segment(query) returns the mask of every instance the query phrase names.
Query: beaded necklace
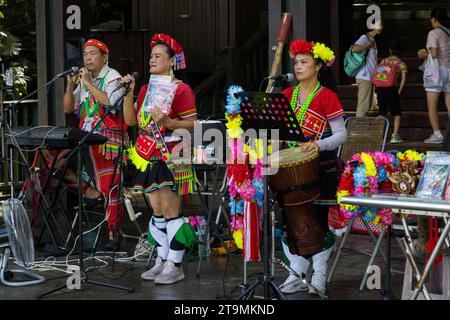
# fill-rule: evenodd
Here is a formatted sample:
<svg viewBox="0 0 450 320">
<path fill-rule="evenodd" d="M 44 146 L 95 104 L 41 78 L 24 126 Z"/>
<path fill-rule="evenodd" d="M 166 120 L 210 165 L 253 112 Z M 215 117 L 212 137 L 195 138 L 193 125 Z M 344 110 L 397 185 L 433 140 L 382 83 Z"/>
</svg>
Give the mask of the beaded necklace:
<svg viewBox="0 0 450 320">
<path fill-rule="evenodd" d="M 91 98 L 89 95 L 85 100 L 83 106 L 87 117 L 91 117 L 96 114 L 99 113 L 100 109 L 99 104 L 97 100 L 95 100 L 95 102 L 92 107 L 91 104 Z M 104 81 L 105 83 L 105 79 L 104 77 L 100 79 L 99 87 L 98 85 L 99 90 L 103 91 Z M 84 90 L 87 91 L 88 91 L 87 86 L 84 86 Z"/>
<path fill-rule="evenodd" d="M 297 119 L 301 127 L 303 124 L 303 122 L 310 105 L 321 85 L 319 81 L 316 87 L 315 88 L 310 94 L 306 100 L 301 108 L 301 109 L 297 115 Z M 301 87 L 301 84 L 299 84 L 294 91 L 292 98 L 291 105 L 292 108 L 294 112 L 297 110 L 297 102 Z"/>
<path fill-rule="evenodd" d="M 310 105 L 321 85 L 319 81 L 316 87 L 315 88 L 310 94 L 304 103 L 297 115 L 297 119 L 301 127 L 302 125 L 303 127 L 303 122 Z M 297 102 L 301 87 L 301 82 L 295 89 L 292 96 L 291 107 L 294 112 L 294 114 L 297 109 Z M 295 141 L 288 141 L 287 143 L 289 148 L 293 148 L 297 147 L 297 142 Z"/>
</svg>

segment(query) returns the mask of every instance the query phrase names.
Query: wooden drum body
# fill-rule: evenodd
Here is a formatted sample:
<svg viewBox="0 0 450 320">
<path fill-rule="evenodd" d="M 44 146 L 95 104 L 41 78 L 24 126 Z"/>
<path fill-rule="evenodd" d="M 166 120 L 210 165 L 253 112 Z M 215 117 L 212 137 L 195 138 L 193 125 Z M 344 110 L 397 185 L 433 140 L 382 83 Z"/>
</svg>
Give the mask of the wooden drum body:
<svg viewBox="0 0 450 320">
<path fill-rule="evenodd" d="M 318 222 L 318 221 L 313 202 L 308 203 L 300 206 L 293 206 L 287 207 L 287 225 L 288 245 L 291 253 L 301 256 L 313 255 L 321 251 L 324 247 L 324 234 Z"/>
<path fill-rule="evenodd" d="M 319 182 L 319 158 L 317 153 L 301 151 L 298 147 L 293 149 L 286 149 L 272 155 L 271 160 L 271 166 L 279 169 L 276 175 L 270 177 L 269 183 L 272 189 L 278 193 L 278 200 L 281 206 L 285 206 L 287 210 L 287 225 L 288 243 L 291 253 L 302 256 L 314 255 L 322 250 L 324 245 L 324 234 L 318 221 L 313 202 L 319 197 L 321 192 Z"/>
<path fill-rule="evenodd" d="M 320 196 L 319 173 L 319 158 L 317 153 L 300 151 L 300 148 L 294 148 L 292 149 L 286 149 L 276 153 L 271 156 L 271 166 L 278 169 L 278 173 L 270 177 L 269 182 L 270 187 L 275 191 L 279 193 L 279 198 L 284 206 L 295 206 L 304 204 L 315 200 Z"/>
</svg>

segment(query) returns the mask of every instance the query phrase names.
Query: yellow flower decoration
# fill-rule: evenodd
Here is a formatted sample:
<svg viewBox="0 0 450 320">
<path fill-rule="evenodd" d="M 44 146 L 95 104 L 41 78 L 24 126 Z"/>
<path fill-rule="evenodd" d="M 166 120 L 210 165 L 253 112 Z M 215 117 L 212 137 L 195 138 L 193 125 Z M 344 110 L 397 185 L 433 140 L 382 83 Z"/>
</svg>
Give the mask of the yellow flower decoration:
<svg viewBox="0 0 450 320">
<path fill-rule="evenodd" d="M 240 229 L 233 233 L 233 238 L 235 242 L 237 248 L 241 250 L 243 249 L 243 231 L 244 230 Z"/>
<path fill-rule="evenodd" d="M 241 127 L 243 120 L 241 116 L 240 115 L 236 117 L 232 118 L 227 114 L 226 113 L 226 118 L 228 122 L 226 126 L 228 130 L 229 137 L 233 139 L 238 139 L 242 136 L 243 132 L 242 128 Z"/>
<path fill-rule="evenodd" d="M 380 226 L 382 225 L 381 217 L 378 213 L 377 215 L 373 221 L 373 223 Z"/>
<path fill-rule="evenodd" d="M 252 164 L 256 164 L 257 160 L 262 159 L 264 156 L 264 140 L 261 139 L 257 139 L 255 142 L 256 146 L 256 150 L 253 150 L 250 146 L 246 145 L 247 148 L 246 148 L 245 152 L 250 154 L 250 160 Z"/>
<path fill-rule="evenodd" d="M 412 150 L 408 150 L 404 153 L 399 153 L 397 154 L 397 158 L 401 161 L 419 161 L 425 159 L 425 154 L 421 153 L 416 152 L 418 151 Z"/>
<path fill-rule="evenodd" d="M 348 205 L 341 204 L 341 198 L 345 196 L 351 196 L 351 194 L 346 190 L 342 190 L 337 192 L 337 200 L 338 204 L 340 204 L 343 209 L 346 210 L 350 211 L 354 211 L 358 210 L 359 207 L 358 206 Z"/>
<path fill-rule="evenodd" d="M 361 156 L 362 161 L 365 165 L 366 169 L 366 175 L 369 177 L 375 177 L 377 174 L 377 169 L 372 157 L 365 153 L 362 153 Z"/>
<path fill-rule="evenodd" d="M 333 61 L 335 59 L 335 55 L 333 51 L 329 48 L 324 45 L 324 44 L 318 42 L 316 43 L 315 43 L 312 49 L 312 53 L 316 59 L 319 58 L 326 63 Z"/>
</svg>

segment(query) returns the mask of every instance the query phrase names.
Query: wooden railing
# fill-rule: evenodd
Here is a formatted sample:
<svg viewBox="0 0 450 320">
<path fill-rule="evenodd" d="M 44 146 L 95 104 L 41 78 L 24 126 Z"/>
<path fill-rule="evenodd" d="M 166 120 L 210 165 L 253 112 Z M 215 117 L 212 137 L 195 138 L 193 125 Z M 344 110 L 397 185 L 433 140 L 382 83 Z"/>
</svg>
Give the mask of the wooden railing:
<svg viewBox="0 0 450 320">
<path fill-rule="evenodd" d="M 207 116 L 223 116 L 225 92 L 228 86 L 232 84 L 240 85 L 246 90 L 258 90 L 260 81 L 268 74 L 268 30 L 266 25 L 259 30 L 240 47 L 229 48 L 222 50 L 219 54 L 219 60 L 221 62 L 216 71 L 198 86 L 195 89 L 197 100 L 198 113 L 200 118 Z"/>
</svg>

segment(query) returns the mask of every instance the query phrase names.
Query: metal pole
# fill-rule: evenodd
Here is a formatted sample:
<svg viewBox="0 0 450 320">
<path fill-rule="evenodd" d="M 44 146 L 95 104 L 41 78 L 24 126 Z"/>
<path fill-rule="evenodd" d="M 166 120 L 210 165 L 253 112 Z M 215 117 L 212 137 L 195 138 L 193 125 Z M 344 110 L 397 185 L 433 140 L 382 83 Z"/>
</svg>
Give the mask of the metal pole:
<svg viewBox="0 0 450 320">
<path fill-rule="evenodd" d="M 439 251 L 443 244 L 450 230 L 450 223 L 447 223 L 438 241 L 426 266 L 422 276 L 414 291 L 412 296 L 411 299 L 414 300 L 416 299 L 423 286 L 426 279 L 439 252 Z"/>
</svg>

